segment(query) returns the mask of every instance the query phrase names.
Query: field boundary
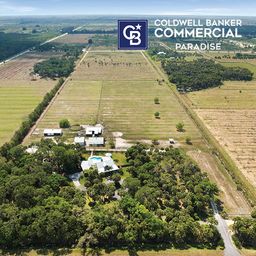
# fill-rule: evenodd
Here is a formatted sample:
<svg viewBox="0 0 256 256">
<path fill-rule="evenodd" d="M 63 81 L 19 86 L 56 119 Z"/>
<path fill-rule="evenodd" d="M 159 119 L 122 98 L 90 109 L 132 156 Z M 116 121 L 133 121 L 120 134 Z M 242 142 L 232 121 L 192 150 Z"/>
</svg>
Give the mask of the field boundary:
<svg viewBox="0 0 256 256">
<path fill-rule="evenodd" d="M 239 187 L 251 205 L 252 206 L 256 205 L 256 191 L 254 188 L 244 176 L 236 165 L 233 160 L 228 154 L 222 147 L 215 138 L 205 126 L 203 122 L 197 115 L 189 106 L 180 96 L 176 90 L 170 83 L 168 79 L 167 80 L 169 87 L 182 105 L 188 114 L 194 121 L 197 126 L 205 139 L 209 144 L 216 157 L 217 157 L 222 165 L 232 178 L 233 180 Z M 158 72 L 162 77 L 166 78 L 162 71 L 153 63 L 149 56 L 143 53 L 149 60 Z"/>
<path fill-rule="evenodd" d="M 54 96 L 49 103 L 40 116 L 24 138 L 22 142 L 23 144 L 26 140 L 26 139 L 30 137 L 35 130 L 39 123 L 45 115 L 56 99 L 57 97 L 61 92 L 64 88 L 66 84 L 70 81 L 72 74 L 70 74 L 65 80 L 58 90 L 57 91 Z M 89 51 L 86 51 L 84 55 L 82 56 L 80 61 L 78 62 L 80 63 L 82 59 L 83 60 L 85 58 Z M 72 73 L 76 70 L 77 66 L 76 66 L 73 72 Z"/>
<path fill-rule="evenodd" d="M 211 133 L 205 126 L 203 122 L 191 108 L 181 99 L 180 100 L 180 101 L 184 106 L 186 110 L 191 117 L 195 122 L 202 133 L 207 142 L 211 145 L 213 153 L 219 160 L 224 167 L 227 172 L 228 170 L 228 172 L 234 181 L 239 187 L 243 192 L 245 196 L 251 205 L 254 206 L 256 203 L 256 192 L 253 186 L 247 180 L 236 165 L 233 160 L 226 151 L 219 143 L 216 139 Z"/>
<path fill-rule="evenodd" d="M 99 121 L 100 111 L 102 98 L 103 90 L 103 85 L 104 81 L 101 81 L 101 85 L 100 92 L 99 101 L 97 111 L 96 120 L 97 124 Z"/>
</svg>

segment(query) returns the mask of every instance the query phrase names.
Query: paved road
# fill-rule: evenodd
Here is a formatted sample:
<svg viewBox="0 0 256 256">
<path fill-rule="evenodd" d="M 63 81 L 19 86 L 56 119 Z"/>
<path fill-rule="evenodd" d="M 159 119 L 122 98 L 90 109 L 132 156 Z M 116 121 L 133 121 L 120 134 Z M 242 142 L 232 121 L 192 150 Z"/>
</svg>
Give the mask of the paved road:
<svg viewBox="0 0 256 256">
<path fill-rule="evenodd" d="M 211 200 L 211 204 L 214 212 L 214 216 L 218 223 L 217 228 L 224 242 L 225 249 L 224 252 L 224 256 L 239 256 L 241 255 L 235 246 L 232 241 L 231 235 L 228 230 L 228 227 L 225 221 L 220 215 L 217 208 L 216 204 L 212 201 Z"/>
</svg>

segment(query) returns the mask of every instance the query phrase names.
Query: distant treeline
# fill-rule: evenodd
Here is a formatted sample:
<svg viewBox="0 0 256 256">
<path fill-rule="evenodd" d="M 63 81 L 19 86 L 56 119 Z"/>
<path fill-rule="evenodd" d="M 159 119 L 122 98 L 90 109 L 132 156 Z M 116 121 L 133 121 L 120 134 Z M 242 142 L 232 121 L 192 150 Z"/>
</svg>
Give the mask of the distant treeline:
<svg viewBox="0 0 256 256">
<path fill-rule="evenodd" d="M 237 59 L 256 59 L 256 54 L 248 54 L 236 53 L 236 55 L 232 58 Z"/>
<path fill-rule="evenodd" d="M 183 91 L 192 91 L 204 89 L 221 85 L 223 81 L 228 80 L 243 80 L 248 81 L 252 80 L 253 76 L 252 72 L 245 68 L 237 67 L 225 67 L 220 64 L 215 63 L 213 60 L 201 59 L 190 61 L 171 61 L 163 60 L 162 65 L 164 69 L 167 73 L 171 82 L 177 85 L 178 90 Z"/>
<path fill-rule="evenodd" d="M 49 38 L 49 35 L 31 34 L 10 33 L 8 33 L 0 32 L 0 61 L 2 61 L 11 57 L 36 45 L 40 43 L 40 42 Z"/>
<path fill-rule="evenodd" d="M 69 27 L 65 27 L 61 29 L 61 32 L 64 33 L 70 33 L 76 28 L 73 26 L 67 26 Z"/>
<path fill-rule="evenodd" d="M 83 29 L 81 30 L 71 31 L 70 34 L 115 34 L 117 33 L 117 29 L 106 30 L 102 29 Z"/>
<path fill-rule="evenodd" d="M 68 26 L 70 27 L 65 27 L 61 29 L 62 34 L 63 33 L 76 34 L 112 34 L 117 33 L 117 30 L 115 29 L 108 30 L 102 29 L 87 29 L 75 30 L 74 32 L 75 27 L 73 26 Z"/>
<path fill-rule="evenodd" d="M 34 73 L 39 74 L 42 78 L 46 78 L 46 77 L 54 79 L 57 78 L 70 76 L 68 75 L 72 72 L 73 72 L 75 65 L 75 59 L 73 58 L 68 58 L 64 57 L 60 58 L 54 57 L 49 59 L 36 64 L 35 63 L 34 69 Z"/>
<path fill-rule="evenodd" d="M 239 28 L 239 34 L 240 34 L 244 37 L 251 38 L 255 38 L 256 36 L 256 25 L 244 25 L 240 27 Z"/>
<path fill-rule="evenodd" d="M 67 44 L 60 44 L 48 43 L 46 44 L 37 46 L 35 49 L 36 50 L 40 52 L 43 52 L 48 51 L 64 53 L 65 55 L 65 56 L 69 57 L 71 56 L 76 58 L 80 55 L 82 50 L 84 46 Z"/>
<path fill-rule="evenodd" d="M 165 47 L 161 46 L 157 46 L 155 47 L 150 47 L 148 51 L 149 55 L 152 57 L 159 58 L 157 59 L 168 58 L 183 59 L 185 58 L 185 54 L 180 52 L 175 51 L 170 49 L 166 49 Z"/>
</svg>

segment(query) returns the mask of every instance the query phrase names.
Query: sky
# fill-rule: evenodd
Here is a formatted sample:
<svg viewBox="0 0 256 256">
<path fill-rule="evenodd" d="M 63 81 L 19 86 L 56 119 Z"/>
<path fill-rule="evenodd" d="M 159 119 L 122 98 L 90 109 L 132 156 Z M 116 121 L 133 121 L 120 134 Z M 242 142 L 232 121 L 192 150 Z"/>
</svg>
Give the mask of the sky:
<svg viewBox="0 0 256 256">
<path fill-rule="evenodd" d="M 89 0 L 91 1 L 85 0 L 0 0 L 0 16 L 19 15 L 95 15 L 99 14 L 108 15 L 117 15 L 115 14 L 125 15 L 129 14 L 134 15 L 216 15 L 245 16 L 256 16 L 256 0 Z"/>
</svg>

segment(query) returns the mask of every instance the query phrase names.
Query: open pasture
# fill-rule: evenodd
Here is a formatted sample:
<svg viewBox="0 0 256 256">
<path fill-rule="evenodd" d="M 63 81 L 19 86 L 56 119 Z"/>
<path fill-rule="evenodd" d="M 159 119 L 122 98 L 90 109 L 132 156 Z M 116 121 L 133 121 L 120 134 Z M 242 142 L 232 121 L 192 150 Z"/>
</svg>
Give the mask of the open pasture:
<svg viewBox="0 0 256 256">
<path fill-rule="evenodd" d="M 54 43 L 69 44 L 86 44 L 88 43 L 88 39 L 92 38 L 94 36 L 91 34 L 68 34 L 66 35 L 55 40 L 54 39 Z"/>
<path fill-rule="evenodd" d="M 29 52 L 9 62 L 0 65 L 0 79 L 15 80 L 26 80 L 28 81 L 33 79 L 33 75 L 30 73 L 33 72 L 33 66 L 37 63 L 39 62 L 47 59 L 54 56 L 59 56 L 59 54 L 55 54 L 48 52 L 38 53 L 40 52 Z"/>
<path fill-rule="evenodd" d="M 69 81 L 65 86 L 58 96 L 49 110 L 41 121 L 38 128 L 44 128 L 48 127 L 51 128 L 58 127 L 59 121 L 63 118 L 68 118 L 72 124 L 81 124 L 94 123 L 96 120 L 100 97 L 101 90 L 102 86 L 102 82 L 98 81 Z"/>
<path fill-rule="evenodd" d="M 194 125 L 179 104 L 169 88 L 164 85 L 160 85 L 155 81 L 105 81 L 103 84 L 100 106 L 100 120 L 104 125 L 111 132 L 121 131 L 124 135 L 124 138 L 133 140 L 146 139 L 168 139 L 170 136 L 176 138 L 184 142 L 186 136 L 190 136 L 194 139 L 194 143 L 198 138 L 198 132 Z M 186 132 L 182 133 L 176 131 L 176 124 L 182 121 L 185 125 Z M 154 98 L 159 97 L 160 104 L 154 104 Z M 159 112 L 160 114 L 160 118 L 155 118 L 154 113 Z"/>
<path fill-rule="evenodd" d="M 256 188 L 256 127 L 255 129 L 256 121 L 255 120 L 256 110 L 229 110 L 219 109 L 221 110 L 213 109 L 198 109 L 196 111 L 198 115 L 203 121 L 207 127 L 218 141 L 225 149 L 229 154 L 233 160 L 237 165 L 241 171 L 251 184 L 253 184 Z"/>
<path fill-rule="evenodd" d="M 0 80 L 0 117 L 1 121 L 0 126 L 0 144 L 7 142 L 18 128 L 20 124 L 27 116 L 37 105 L 42 99 L 46 92 L 50 90 L 53 86 L 55 82 L 50 82 L 42 80 L 35 83 L 34 82 L 26 81 L 4 80 Z"/>
<path fill-rule="evenodd" d="M 78 80 L 92 80 L 103 81 L 122 80 L 154 80 L 159 78 L 155 72 L 152 67 L 143 56 L 143 55 L 137 52 L 90 52 L 78 68 L 73 76 L 73 79 Z"/>
<path fill-rule="evenodd" d="M 49 79 L 41 79 L 31 74 L 34 64 L 50 57 L 49 52 L 40 53 L 36 52 L 29 52 L 7 63 L 0 65 L 0 117 L 1 121 L 0 126 L 0 145 L 9 141 L 11 137 L 19 127 L 21 123 L 33 110 L 43 98 L 46 93 L 52 89 L 57 82 Z"/>
<path fill-rule="evenodd" d="M 89 52 L 81 64 L 77 67 L 70 80 L 63 89 L 40 122 L 34 135 L 31 136 L 36 139 L 41 133 L 42 129 L 52 127 L 58 127 L 59 121 L 63 118 L 68 118 L 72 124 L 87 124 L 100 123 L 104 125 L 105 129 L 105 135 L 112 138 L 112 133 L 118 132 L 123 134 L 123 138 L 131 141 L 138 140 L 149 140 L 156 139 L 167 140 L 170 136 L 184 143 L 187 136 L 191 137 L 193 143 L 199 142 L 201 138 L 197 129 L 166 84 L 158 82 L 159 76 L 148 61 L 144 57 L 140 52 Z M 185 124 L 185 132 L 177 132 L 176 125 L 179 121 Z M 155 96 L 159 98 L 160 104 L 155 104 L 154 100 Z M 155 118 L 155 112 L 160 112 L 160 118 Z"/>
<path fill-rule="evenodd" d="M 237 81 L 226 81 L 223 86 L 189 93 L 183 96 L 184 98 L 196 112 L 212 134 L 229 155 L 247 180 L 256 187 L 256 160 L 255 156 L 256 150 L 256 131 L 255 127 L 256 103 L 256 82 L 254 80 L 249 82 Z M 250 66 L 255 67 L 251 64 L 241 62 L 245 67 Z M 237 62 L 232 64 L 228 63 L 228 65 L 237 66 Z"/>
<path fill-rule="evenodd" d="M 185 97 L 187 97 L 192 107 L 198 108 L 217 109 L 215 108 L 222 109 L 230 109 L 228 108 L 237 109 L 256 109 L 256 80 L 247 82 L 241 81 L 226 81 L 222 86 L 190 93 L 186 94 Z"/>
</svg>

